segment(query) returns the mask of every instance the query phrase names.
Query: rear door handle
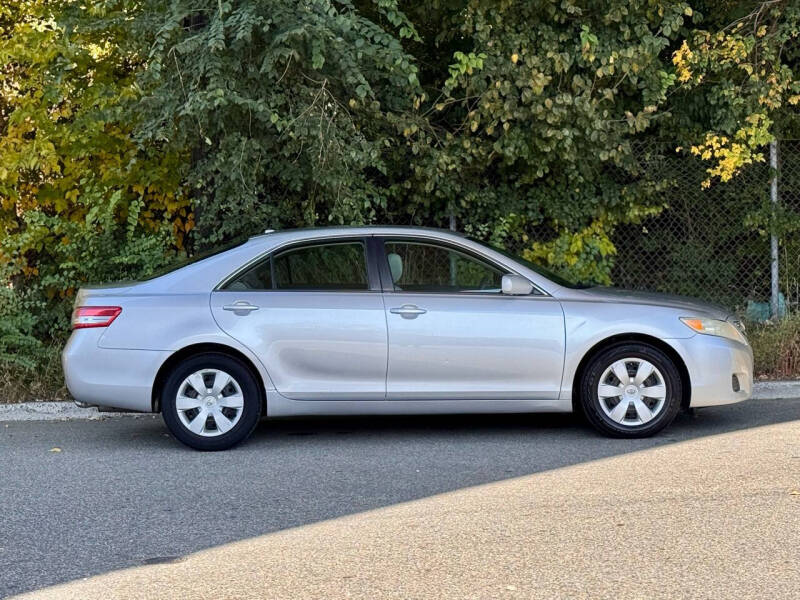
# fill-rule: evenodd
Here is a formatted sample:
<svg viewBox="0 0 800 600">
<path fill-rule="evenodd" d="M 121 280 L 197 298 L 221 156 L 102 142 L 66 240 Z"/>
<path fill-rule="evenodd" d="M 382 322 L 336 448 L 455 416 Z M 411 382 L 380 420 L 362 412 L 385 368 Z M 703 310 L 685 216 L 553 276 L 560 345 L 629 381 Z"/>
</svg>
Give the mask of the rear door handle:
<svg viewBox="0 0 800 600">
<path fill-rule="evenodd" d="M 415 318 L 419 315 L 424 314 L 428 311 L 424 309 L 412 304 L 408 304 L 400 307 L 390 308 L 390 313 L 394 314 L 398 314 L 407 319 Z"/>
<path fill-rule="evenodd" d="M 259 307 L 250 303 L 246 301 L 237 301 L 232 304 L 226 305 L 225 304 L 222 308 L 227 311 L 232 311 L 235 313 L 248 313 L 259 309 Z"/>
</svg>

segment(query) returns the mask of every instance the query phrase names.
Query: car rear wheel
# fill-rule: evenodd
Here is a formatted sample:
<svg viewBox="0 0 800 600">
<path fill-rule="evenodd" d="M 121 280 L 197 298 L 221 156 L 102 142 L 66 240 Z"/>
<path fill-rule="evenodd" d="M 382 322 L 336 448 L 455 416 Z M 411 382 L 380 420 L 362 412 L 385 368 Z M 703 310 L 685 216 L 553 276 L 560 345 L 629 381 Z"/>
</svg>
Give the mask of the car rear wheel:
<svg viewBox="0 0 800 600">
<path fill-rule="evenodd" d="M 616 345 L 602 351 L 592 358 L 583 372 L 580 385 L 580 399 L 584 414 L 590 423 L 602 433 L 616 437 L 635 438 L 651 436 L 669 425 L 674 419 L 680 408 L 682 394 L 681 379 L 676 365 L 664 352 L 652 346 L 636 343 L 625 343 Z"/>
<path fill-rule="evenodd" d="M 183 443 L 198 450 L 223 450 L 231 447 L 247 438 L 255 427 L 260 417 L 261 402 L 257 381 L 246 366 L 238 360 L 226 355 L 217 353 L 208 353 L 191 357 L 178 364 L 168 378 L 163 388 L 161 401 L 162 415 L 167 426 L 176 438 Z"/>
</svg>

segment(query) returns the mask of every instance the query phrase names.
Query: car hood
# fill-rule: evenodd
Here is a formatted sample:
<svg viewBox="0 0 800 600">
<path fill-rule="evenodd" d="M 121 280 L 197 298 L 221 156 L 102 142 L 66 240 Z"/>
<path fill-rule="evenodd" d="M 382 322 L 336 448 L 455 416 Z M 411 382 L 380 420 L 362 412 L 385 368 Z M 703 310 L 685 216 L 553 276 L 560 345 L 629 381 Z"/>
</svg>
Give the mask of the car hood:
<svg viewBox="0 0 800 600">
<path fill-rule="evenodd" d="M 706 316 L 718 319 L 726 320 L 732 316 L 732 312 L 723 306 L 684 296 L 658 293 L 636 291 L 618 288 L 598 286 L 581 291 L 593 301 L 620 303 L 626 303 L 667 307 L 685 311 L 687 317 L 696 316 Z"/>
</svg>

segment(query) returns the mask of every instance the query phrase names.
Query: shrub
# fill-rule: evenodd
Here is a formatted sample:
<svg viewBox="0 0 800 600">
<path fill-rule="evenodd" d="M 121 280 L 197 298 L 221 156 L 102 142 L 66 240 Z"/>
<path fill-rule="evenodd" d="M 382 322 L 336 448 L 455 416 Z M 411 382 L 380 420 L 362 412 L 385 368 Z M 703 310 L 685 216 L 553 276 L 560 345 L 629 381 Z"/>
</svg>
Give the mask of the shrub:
<svg viewBox="0 0 800 600">
<path fill-rule="evenodd" d="M 755 370 L 757 377 L 766 378 L 800 378 L 800 315 L 794 315 L 785 319 L 750 325 L 748 335 L 754 354 Z"/>
</svg>

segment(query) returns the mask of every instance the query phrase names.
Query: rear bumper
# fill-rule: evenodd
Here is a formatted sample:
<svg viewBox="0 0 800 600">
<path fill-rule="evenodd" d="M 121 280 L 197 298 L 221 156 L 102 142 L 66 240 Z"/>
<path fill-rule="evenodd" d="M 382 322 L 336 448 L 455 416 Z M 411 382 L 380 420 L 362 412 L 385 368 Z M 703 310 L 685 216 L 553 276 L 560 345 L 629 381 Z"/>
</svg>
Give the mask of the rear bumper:
<svg viewBox="0 0 800 600">
<path fill-rule="evenodd" d="M 684 358 L 691 381 L 691 407 L 705 407 L 735 403 L 751 398 L 753 382 L 753 355 L 750 347 L 742 343 L 715 336 L 703 335 L 696 335 L 690 338 L 670 341 Z"/>
<path fill-rule="evenodd" d="M 75 400 L 92 405 L 100 405 L 133 411 L 152 412 L 152 388 L 158 370 L 172 352 L 165 351 L 109 349 L 97 347 L 104 328 L 75 330 L 70 337 L 62 353 L 62 363 L 67 388 Z"/>
</svg>

